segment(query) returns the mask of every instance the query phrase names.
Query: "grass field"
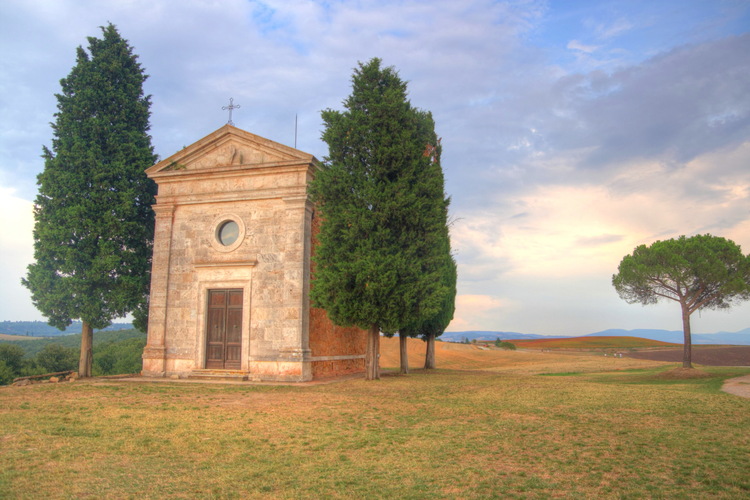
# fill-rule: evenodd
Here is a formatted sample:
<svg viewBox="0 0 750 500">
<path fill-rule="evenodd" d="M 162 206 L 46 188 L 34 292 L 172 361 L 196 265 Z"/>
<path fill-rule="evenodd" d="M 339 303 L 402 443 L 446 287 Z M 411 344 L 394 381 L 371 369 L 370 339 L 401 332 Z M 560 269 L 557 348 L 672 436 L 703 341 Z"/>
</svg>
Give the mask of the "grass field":
<svg viewBox="0 0 750 500">
<path fill-rule="evenodd" d="M 130 383 L 110 380 L 0 388 L 0 498 L 646 498 L 747 498 L 750 494 L 750 400 L 719 392 L 723 379 L 750 373 L 748 368 L 705 368 L 705 378 L 675 379 L 663 374 L 676 365 L 634 359 L 533 352 L 484 351 L 456 344 L 438 344 L 438 371 L 416 370 L 406 377 L 387 372 L 381 381 L 347 380 L 329 384 L 294 386 L 225 385 L 182 383 Z M 383 366 L 394 366 L 397 339 L 383 340 Z M 421 366 L 422 342 L 411 344 L 413 367 Z"/>
</svg>

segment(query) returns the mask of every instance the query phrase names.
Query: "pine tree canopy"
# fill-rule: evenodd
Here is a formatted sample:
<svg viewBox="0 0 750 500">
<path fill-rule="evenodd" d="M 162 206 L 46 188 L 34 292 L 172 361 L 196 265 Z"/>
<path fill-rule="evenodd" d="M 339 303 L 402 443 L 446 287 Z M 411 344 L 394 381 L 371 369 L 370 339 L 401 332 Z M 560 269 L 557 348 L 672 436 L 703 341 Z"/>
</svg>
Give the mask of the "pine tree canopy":
<svg viewBox="0 0 750 500">
<path fill-rule="evenodd" d="M 663 298 L 682 303 L 690 314 L 701 309 L 723 309 L 731 307 L 734 303 L 750 299 L 750 256 L 744 256 L 738 244 L 724 238 L 706 234 L 654 242 L 651 246 L 639 245 L 631 255 L 624 257 L 618 267 L 618 272 L 611 280 L 620 297 L 629 303 L 654 304 Z"/>
<path fill-rule="evenodd" d="M 157 186 L 145 176 L 145 169 L 156 161 L 149 134 L 150 98 L 143 93 L 143 84 L 147 77 L 127 41 L 122 38 L 112 24 L 102 28 L 102 38 L 88 37 L 88 51 L 78 47 L 76 63 L 69 75 L 62 80 L 53 129 L 52 147 L 43 149 L 44 169 L 38 177 L 39 192 L 35 202 L 35 263 L 29 266 L 27 277 L 21 281 L 31 291 L 34 304 L 48 319 L 50 324 L 62 329 L 78 318 L 97 328 L 104 328 L 115 318 L 134 312 L 137 326 L 145 329 L 154 219 L 152 207 Z"/>
<path fill-rule="evenodd" d="M 439 162 L 440 147 L 431 114 L 412 107 L 407 98 L 407 87 L 392 67 L 382 68 L 379 58 L 364 64 L 360 63 L 352 78 L 352 93 L 344 102 L 344 111 L 325 110 L 322 114 L 325 126 L 323 140 L 330 146 L 324 169 L 313 180 L 311 192 L 322 222 L 315 258 L 316 267 L 311 296 L 316 305 L 325 309 L 334 322 L 341 325 L 355 325 L 366 330 L 376 323 L 384 333 L 394 333 L 418 316 L 437 314 L 448 291 L 441 274 L 443 254 L 438 250 L 445 236 L 448 201 L 445 195 L 442 169 Z"/>
<path fill-rule="evenodd" d="M 726 309 L 738 302 L 750 299 L 750 256 L 745 256 L 738 245 L 731 240 L 706 234 L 654 242 L 650 246 L 642 245 L 636 247 L 632 254 L 624 257 L 618 267 L 618 273 L 612 276 L 612 283 L 620 297 L 629 303 L 654 304 L 663 299 L 671 300 L 680 303 L 683 328 L 684 345 L 683 352 L 683 367 L 691 369 L 691 334 L 690 315 L 702 309 Z"/>
</svg>

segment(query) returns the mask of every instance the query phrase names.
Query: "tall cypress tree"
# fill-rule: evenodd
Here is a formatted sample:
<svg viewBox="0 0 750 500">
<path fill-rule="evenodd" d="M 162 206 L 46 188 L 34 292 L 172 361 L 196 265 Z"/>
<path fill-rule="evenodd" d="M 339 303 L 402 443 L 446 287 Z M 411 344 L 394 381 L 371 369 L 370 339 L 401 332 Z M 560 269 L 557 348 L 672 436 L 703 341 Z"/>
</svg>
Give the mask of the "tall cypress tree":
<svg viewBox="0 0 750 500">
<path fill-rule="evenodd" d="M 436 133 L 434 121 L 429 113 L 422 113 L 421 118 L 421 126 L 427 138 L 427 145 L 423 154 L 431 162 L 424 171 L 432 178 L 435 188 L 432 196 L 440 196 L 444 201 L 443 205 L 436 203 L 432 205 L 433 211 L 429 214 L 431 218 L 431 226 L 436 243 L 430 247 L 421 264 L 424 272 L 439 272 L 443 283 L 442 296 L 439 309 L 433 312 L 426 311 L 419 317 L 411 318 L 411 322 L 399 330 L 400 358 L 400 373 L 405 374 L 409 372 L 407 343 L 409 337 L 421 337 L 427 344 L 425 363 L 425 368 L 435 368 L 435 339 L 442 334 L 452 319 L 455 308 L 457 270 L 455 262 L 452 256 L 448 226 L 448 210 L 449 200 L 444 193 L 444 177 L 441 164 L 442 144 Z"/>
<path fill-rule="evenodd" d="M 445 212 L 447 204 L 443 191 L 442 175 L 436 175 L 432 152 L 438 146 L 429 114 L 413 108 L 407 98 L 407 87 L 392 67 L 381 68 L 381 61 L 376 58 L 365 64 L 360 63 L 352 78 L 352 93 L 344 102 L 345 112 L 327 110 L 322 113 L 325 126 L 323 140 L 329 145 L 329 155 L 325 159 L 326 166 L 313 181 L 311 192 L 323 220 L 315 257 L 316 267 L 311 296 L 316 306 L 322 307 L 336 324 L 368 329 L 368 347 L 366 357 L 366 379 L 379 379 L 379 332 L 394 333 L 418 317 L 433 315 L 439 308 L 445 291 L 439 267 L 430 263 L 437 256 L 433 249 L 440 241 L 440 214 Z"/>
<path fill-rule="evenodd" d="M 61 81 L 62 92 L 56 95 L 58 102 L 51 149 L 43 147 L 44 170 L 38 177 L 39 193 L 35 201 L 35 259 L 22 283 L 31 291 L 34 304 L 48 319 L 50 325 L 63 329 L 79 318 L 83 324 L 79 373 L 81 377 L 91 376 L 93 328 L 105 328 L 114 319 L 133 312 L 137 328 L 146 329 L 154 221 L 152 207 L 157 186 L 145 176 L 145 169 L 156 161 L 149 134 L 150 96 L 144 96 L 143 83 L 147 77 L 127 41 L 123 39 L 113 24 L 102 28 L 102 38 L 88 37 L 88 52 L 78 46 L 76 64 L 69 75 Z"/>
</svg>

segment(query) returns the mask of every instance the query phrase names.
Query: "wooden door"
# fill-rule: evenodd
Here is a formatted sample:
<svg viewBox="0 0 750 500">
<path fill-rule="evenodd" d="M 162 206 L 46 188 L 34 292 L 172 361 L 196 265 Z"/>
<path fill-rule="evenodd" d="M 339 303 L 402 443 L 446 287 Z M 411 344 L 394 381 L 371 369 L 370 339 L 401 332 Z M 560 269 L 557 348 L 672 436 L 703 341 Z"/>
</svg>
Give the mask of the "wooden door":
<svg viewBox="0 0 750 500">
<path fill-rule="evenodd" d="M 206 329 L 206 369 L 241 369 L 242 314 L 243 290 L 228 289 L 230 290 L 208 290 L 207 324 Z"/>
</svg>

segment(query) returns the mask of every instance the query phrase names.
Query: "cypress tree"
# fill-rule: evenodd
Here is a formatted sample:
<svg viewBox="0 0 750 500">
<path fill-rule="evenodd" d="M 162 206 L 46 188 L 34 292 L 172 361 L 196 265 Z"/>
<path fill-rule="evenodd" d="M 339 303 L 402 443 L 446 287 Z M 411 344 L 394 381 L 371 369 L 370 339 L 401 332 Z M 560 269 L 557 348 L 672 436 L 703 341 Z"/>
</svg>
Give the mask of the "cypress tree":
<svg viewBox="0 0 750 500">
<path fill-rule="evenodd" d="M 399 331 L 400 338 L 419 337 L 426 343 L 426 348 L 424 369 L 432 369 L 436 368 L 435 353 L 435 341 L 445 330 L 453 318 L 455 307 L 455 301 L 457 277 L 457 267 L 455 261 L 450 253 L 450 244 L 446 238 L 447 244 L 443 245 L 444 259 L 441 270 L 445 293 L 439 310 L 431 316 L 420 318 L 412 324 Z M 408 373 L 408 360 L 404 347 L 401 347 L 401 373 Z"/>
<path fill-rule="evenodd" d="M 93 329 L 107 327 L 113 319 L 133 313 L 137 327 L 144 330 L 147 317 L 154 221 L 152 207 L 157 186 L 145 176 L 145 169 L 156 161 L 149 134 L 150 96 L 144 96 L 143 83 L 147 77 L 127 41 L 123 39 L 113 24 L 102 28 L 102 38 L 88 37 L 88 52 L 78 46 L 76 63 L 69 75 L 61 81 L 62 92 L 56 95 L 58 102 L 51 149 L 43 147 L 44 170 L 38 177 L 39 193 L 35 201 L 34 251 L 35 259 L 22 283 L 31 291 L 34 304 L 48 319 L 50 325 L 63 329 L 78 318 L 83 324 L 79 371 L 81 377 L 91 376 Z"/>
<path fill-rule="evenodd" d="M 439 266 L 432 264 L 437 257 L 434 247 L 440 243 L 440 214 L 446 213 L 448 201 L 444 198 L 442 172 L 437 176 L 433 151 L 438 147 L 431 115 L 413 108 L 407 98 L 407 87 L 393 67 L 381 68 L 381 60 L 376 58 L 365 64 L 360 63 L 352 78 L 352 93 L 344 102 L 345 111 L 326 110 L 322 113 L 325 129 L 322 138 L 330 146 L 324 169 L 313 180 L 311 191 L 323 221 L 315 256 L 316 268 L 311 296 L 315 305 L 324 308 L 334 323 L 368 330 L 368 347 L 366 357 L 366 379 L 379 379 L 379 333 L 393 334 L 419 317 L 435 315 L 446 292 Z"/>
<path fill-rule="evenodd" d="M 457 272 L 456 265 L 451 253 L 450 237 L 448 227 L 448 210 L 449 200 L 444 193 L 444 177 L 440 161 L 442 151 L 441 140 L 436 136 L 434 122 L 430 114 L 426 113 L 422 117 L 422 125 L 428 138 L 427 147 L 424 154 L 431 162 L 426 171 L 435 183 L 435 190 L 432 196 L 441 196 L 445 203 L 432 205 L 434 210 L 431 214 L 433 232 L 437 242 L 428 249 L 428 253 L 422 262 L 423 272 L 436 272 L 440 274 L 443 286 L 440 307 L 432 313 L 423 314 L 419 317 L 413 318 L 409 324 L 399 330 L 400 356 L 400 373 L 405 374 L 409 372 L 407 342 L 409 337 L 421 337 L 427 344 L 424 368 L 435 368 L 435 339 L 442 334 L 452 319 L 455 309 L 455 303 Z"/>
</svg>

